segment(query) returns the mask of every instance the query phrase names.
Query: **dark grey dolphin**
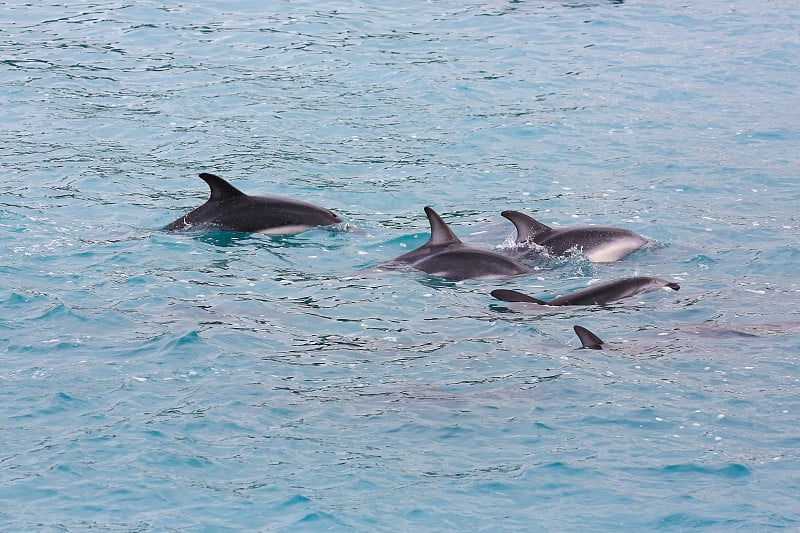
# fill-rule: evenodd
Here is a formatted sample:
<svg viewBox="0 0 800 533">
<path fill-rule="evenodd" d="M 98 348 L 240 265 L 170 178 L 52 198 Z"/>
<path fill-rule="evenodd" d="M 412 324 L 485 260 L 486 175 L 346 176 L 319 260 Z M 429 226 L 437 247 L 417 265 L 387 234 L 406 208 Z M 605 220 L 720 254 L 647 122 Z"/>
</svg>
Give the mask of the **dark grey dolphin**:
<svg viewBox="0 0 800 533">
<path fill-rule="evenodd" d="M 628 355 L 643 355 L 658 356 L 677 351 L 689 349 L 696 353 L 701 352 L 706 353 L 713 352 L 717 344 L 724 340 L 739 341 L 751 340 L 776 335 L 787 335 L 800 333 L 800 321 L 788 321 L 784 322 L 749 323 L 741 324 L 719 323 L 685 324 L 674 326 L 668 329 L 656 329 L 655 334 L 639 339 L 625 339 L 605 342 L 594 333 L 579 325 L 572 327 L 582 344 L 581 348 L 592 349 L 608 349 Z M 710 347 L 691 339 L 703 339 L 712 343 Z"/>
<path fill-rule="evenodd" d="M 560 296 L 548 301 L 544 301 L 513 290 L 502 289 L 492 290 L 491 295 L 497 299 L 509 302 L 516 302 L 550 306 L 593 305 L 608 303 L 644 292 L 650 292 L 663 287 L 679 290 L 680 286 L 676 283 L 653 277 L 630 277 L 601 283 Z"/>
<path fill-rule="evenodd" d="M 560 256 L 567 255 L 572 249 L 578 249 L 591 260 L 597 262 L 610 262 L 619 260 L 647 244 L 647 239 L 627 229 L 603 226 L 579 226 L 555 229 L 548 226 L 523 213 L 515 211 L 503 211 L 501 215 L 511 221 L 517 229 L 517 244 L 523 244 L 532 242 L 547 249 L 549 253 Z"/>
<path fill-rule="evenodd" d="M 468 246 L 461 242 L 448 226 L 434 210 L 426 206 L 425 211 L 431 227 L 431 236 L 427 243 L 416 249 L 406 253 L 383 265 L 387 267 L 406 265 L 439 277 L 455 280 L 497 278 L 531 273 L 530 269 L 518 262 L 501 254 Z"/>
<path fill-rule="evenodd" d="M 225 180 L 213 174 L 202 173 L 198 175 L 210 186 L 210 198 L 206 203 L 164 227 L 166 231 L 190 229 L 215 228 L 231 231 L 244 232 L 257 232 L 277 235 L 298 233 L 317 226 L 327 226 L 343 222 L 341 218 L 327 209 L 305 202 L 292 199 L 276 197 L 250 196 L 237 189 Z"/>
<path fill-rule="evenodd" d="M 607 342 L 586 328 L 576 324 L 573 328 L 581 343 L 580 349 L 607 350 L 625 356 L 639 357 L 643 356 L 654 358 L 676 353 L 706 354 L 710 356 L 716 354 L 725 354 L 724 342 L 733 342 L 756 341 L 764 334 L 784 334 L 798 331 L 798 323 L 787 323 L 783 325 L 763 324 L 743 324 L 731 325 L 707 323 L 701 324 L 676 326 L 668 330 L 656 330 L 655 336 L 651 334 L 641 338 L 625 339 L 617 339 Z"/>
</svg>

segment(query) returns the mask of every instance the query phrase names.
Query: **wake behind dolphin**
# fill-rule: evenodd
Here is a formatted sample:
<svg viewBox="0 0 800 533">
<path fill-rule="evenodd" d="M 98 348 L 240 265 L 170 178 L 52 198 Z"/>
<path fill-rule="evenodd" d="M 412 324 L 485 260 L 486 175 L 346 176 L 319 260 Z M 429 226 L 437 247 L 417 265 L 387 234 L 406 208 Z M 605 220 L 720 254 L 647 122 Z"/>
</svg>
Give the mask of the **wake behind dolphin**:
<svg viewBox="0 0 800 533">
<path fill-rule="evenodd" d="M 680 286 L 676 283 L 653 277 L 630 277 L 601 283 L 560 296 L 548 301 L 538 299 L 517 291 L 505 289 L 492 290 L 491 295 L 497 299 L 505 301 L 526 304 L 533 304 L 537 306 L 558 306 L 595 305 L 609 303 L 644 292 L 650 292 L 664 287 L 679 291 Z"/>
<path fill-rule="evenodd" d="M 546 225 L 521 212 L 507 210 L 500 214 L 511 221 L 517 230 L 517 244 L 534 243 L 547 249 L 549 253 L 560 256 L 567 255 L 572 249 L 578 249 L 591 260 L 597 262 L 613 262 L 623 258 L 646 245 L 648 240 L 634 232 L 627 229 L 603 226 L 579 226 L 556 229 Z"/>
<path fill-rule="evenodd" d="M 429 241 L 420 247 L 404 254 L 380 266 L 386 268 L 408 266 L 428 273 L 435 276 L 454 280 L 498 278 L 531 273 L 530 269 L 518 262 L 501 254 L 468 246 L 460 241 L 450 228 L 432 208 L 426 206 L 424 209 L 430 223 L 431 233 Z"/>
<path fill-rule="evenodd" d="M 212 228 L 240 232 L 257 232 L 276 235 L 297 233 L 319 226 L 328 226 L 341 223 L 342 219 L 334 213 L 324 208 L 305 202 L 288 198 L 255 196 L 245 194 L 220 177 L 207 173 L 202 173 L 198 175 L 210 186 L 210 198 L 206 203 L 164 227 L 165 231 Z"/>
</svg>

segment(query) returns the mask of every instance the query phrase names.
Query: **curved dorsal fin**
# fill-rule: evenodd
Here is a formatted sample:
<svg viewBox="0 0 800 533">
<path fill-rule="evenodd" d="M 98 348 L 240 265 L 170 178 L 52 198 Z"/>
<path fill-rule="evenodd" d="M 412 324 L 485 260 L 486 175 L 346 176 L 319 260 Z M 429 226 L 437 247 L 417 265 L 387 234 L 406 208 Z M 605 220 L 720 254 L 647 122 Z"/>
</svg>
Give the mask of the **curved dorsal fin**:
<svg viewBox="0 0 800 533">
<path fill-rule="evenodd" d="M 576 334 L 579 338 L 582 344 L 582 348 L 588 349 L 601 350 L 604 343 L 599 337 L 587 329 L 579 325 L 575 325 L 573 328 Z"/>
<path fill-rule="evenodd" d="M 542 223 L 523 213 L 516 211 L 507 210 L 500 213 L 501 215 L 511 221 L 517 230 L 517 236 L 516 243 L 522 243 L 526 242 L 530 239 L 534 239 L 538 235 L 552 230 L 552 228 Z"/>
<path fill-rule="evenodd" d="M 225 180 L 213 174 L 206 173 L 202 173 L 198 176 L 205 181 L 209 185 L 211 192 L 210 201 L 220 201 L 246 195 L 244 193 L 233 186 Z"/>
<path fill-rule="evenodd" d="M 427 206 L 424 209 L 429 221 L 431 231 L 431 235 L 427 245 L 432 246 L 462 243 L 452 231 L 449 227 L 433 209 Z"/>
<path fill-rule="evenodd" d="M 535 298 L 517 291 L 506 289 L 498 289 L 491 291 L 491 295 L 496 299 L 509 302 L 514 302 L 533 303 L 541 305 L 547 305 L 547 302 Z"/>
</svg>

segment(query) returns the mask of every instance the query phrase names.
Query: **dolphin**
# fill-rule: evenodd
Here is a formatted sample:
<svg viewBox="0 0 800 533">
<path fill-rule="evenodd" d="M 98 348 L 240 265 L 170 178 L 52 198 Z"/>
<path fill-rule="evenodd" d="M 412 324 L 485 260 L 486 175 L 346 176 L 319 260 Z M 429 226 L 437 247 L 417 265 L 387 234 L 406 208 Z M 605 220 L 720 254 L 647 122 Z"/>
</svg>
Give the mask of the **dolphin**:
<svg viewBox="0 0 800 533">
<path fill-rule="evenodd" d="M 244 232 L 256 232 L 277 235 L 298 233 L 317 226 L 326 226 L 341 223 L 342 219 L 334 213 L 324 208 L 298 200 L 276 197 L 253 196 L 245 194 L 220 177 L 207 173 L 202 173 L 198 175 L 210 186 L 210 198 L 206 203 L 165 226 L 164 230 L 169 231 L 202 228 L 215 228 L 229 231 Z"/>
<path fill-rule="evenodd" d="M 621 259 L 644 246 L 648 241 L 643 237 L 627 229 L 603 226 L 580 226 L 554 229 L 521 212 L 505 210 L 500 214 L 511 221 L 517 229 L 516 244 L 534 243 L 547 249 L 549 253 L 560 256 L 566 255 L 573 249 L 578 249 L 593 262 L 613 262 Z"/>
<path fill-rule="evenodd" d="M 691 342 L 690 338 L 710 339 L 715 346 L 719 341 L 730 340 L 742 340 L 763 338 L 776 335 L 793 335 L 800 332 L 800 321 L 786 321 L 782 322 L 748 323 L 735 324 L 714 322 L 697 324 L 686 324 L 673 326 L 668 329 L 659 328 L 655 330 L 655 335 L 650 335 L 649 342 L 642 340 L 620 340 L 608 342 L 603 341 L 595 334 L 584 327 L 576 324 L 573 328 L 582 344 L 581 348 L 596 349 L 604 349 L 604 346 L 617 351 L 640 354 L 650 352 L 663 353 L 665 347 L 672 348 L 698 348 L 697 343 Z"/>
<path fill-rule="evenodd" d="M 658 340 L 671 343 L 680 337 L 697 336 L 715 339 L 737 338 L 742 339 L 759 337 L 759 333 L 752 333 L 744 330 L 758 328 L 758 326 L 741 325 L 731 327 L 711 324 L 693 326 L 689 325 L 675 328 L 669 331 L 662 331 L 657 334 Z M 580 349 L 588 349 L 601 350 L 607 343 L 586 328 L 575 324 L 573 328 L 582 345 Z M 611 342 L 615 349 L 619 349 L 624 346 Z M 642 346 L 633 345 L 641 350 Z"/>
<path fill-rule="evenodd" d="M 601 283 L 560 296 L 548 301 L 544 301 L 513 290 L 501 289 L 494 290 L 490 293 L 494 298 L 505 301 L 548 306 L 564 306 L 605 304 L 644 292 L 650 292 L 665 287 L 675 290 L 679 290 L 680 286 L 676 283 L 653 277 L 630 277 Z"/>
<path fill-rule="evenodd" d="M 494 252 L 471 247 L 461 242 L 449 227 L 433 209 L 427 206 L 424 209 L 430 223 L 431 235 L 427 243 L 382 265 L 386 267 L 407 265 L 435 276 L 453 280 L 498 278 L 530 273 L 531 269 L 508 257 Z"/>
<path fill-rule="evenodd" d="M 709 355 L 726 353 L 723 342 L 734 342 L 757 341 L 765 335 L 784 334 L 797 332 L 800 328 L 800 322 L 779 324 L 718 324 L 714 323 L 698 324 L 688 324 L 674 327 L 668 330 L 658 329 L 654 335 L 649 335 L 643 338 L 627 339 L 617 339 L 607 342 L 586 328 L 576 324 L 573 328 L 581 343 L 580 349 L 605 350 L 627 356 L 645 356 L 654 358 L 676 353 L 708 354 Z"/>
</svg>

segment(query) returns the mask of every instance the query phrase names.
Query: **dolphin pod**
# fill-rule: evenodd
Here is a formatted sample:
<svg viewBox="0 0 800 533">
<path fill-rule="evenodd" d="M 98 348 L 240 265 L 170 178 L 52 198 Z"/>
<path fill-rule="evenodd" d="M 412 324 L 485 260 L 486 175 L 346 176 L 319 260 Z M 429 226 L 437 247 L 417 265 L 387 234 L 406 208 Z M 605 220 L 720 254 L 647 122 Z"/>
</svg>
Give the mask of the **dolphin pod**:
<svg viewBox="0 0 800 533">
<path fill-rule="evenodd" d="M 343 222 L 339 216 L 328 209 L 295 199 L 248 195 L 215 174 L 201 173 L 200 177 L 210 187 L 210 197 L 204 204 L 165 226 L 163 230 L 216 229 L 239 232 L 256 232 L 277 235 L 297 233 L 319 226 L 333 226 Z M 455 280 L 500 278 L 528 274 L 533 270 L 509 256 L 470 246 L 462 242 L 438 214 L 427 205 L 424 209 L 430 225 L 430 239 L 423 245 L 380 265 L 377 269 L 413 268 L 438 277 Z M 592 261 L 603 262 L 619 260 L 645 245 L 648 240 L 627 229 L 597 226 L 584 226 L 560 229 L 551 228 L 520 212 L 503 210 L 502 215 L 516 226 L 518 244 L 535 244 L 545 248 L 550 254 L 564 255 L 577 248 Z M 638 294 L 663 288 L 680 289 L 677 283 L 653 277 L 631 277 L 601 283 L 544 301 L 514 290 L 497 289 L 490 292 L 494 298 L 516 304 L 526 309 L 544 306 L 550 307 L 605 304 Z M 582 343 L 582 348 L 602 349 L 604 342 L 596 335 L 581 326 L 574 326 L 575 331 Z"/>
<path fill-rule="evenodd" d="M 330 210 L 299 200 L 277 197 L 251 196 L 241 191 L 222 178 L 213 174 L 203 173 L 199 175 L 210 187 L 210 197 L 207 202 L 164 227 L 166 231 L 213 228 L 230 231 L 263 233 L 277 235 L 297 233 L 319 226 L 329 226 L 343 222 L 341 218 Z M 468 246 L 460 241 L 448 226 L 434 210 L 426 206 L 425 211 L 431 227 L 431 238 L 426 244 L 387 263 L 385 267 L 405 265 L 439 277 L 456 280 L 496 278 L 531 273 L 530 269 L 513 259 L 497 253 Z"/>
<path fill-rule="evenodd" d="M 199 229 L 216 229 L 239 232 L 254 232 L 277 235 L 298 233 L 319 226 L 332 226 L 343 222 L 339 216 L 330 210 L 297 199 L 247 195 L 216 174 L 202 173 L 198 176 L 207 183 L 210 189 L 210 197 L 204 204 L 166 225 L 163 229 L 169 231 Z M 514 259 L 494 252 L 469 246 L 463 243 L 432 208 L 425 206 L 425 210 L 431 229 L 431 238 L 425 245 L 385 263 L 383 267 L 408 266 L 442 278 L 457 280 L 470 279 L 487 279 L 529 274 L 532 270 Z M 560 255 L 579 247 L 592 261 L 614 261 L 622 258 L 647 243 L 645 239 L 631 231 L 618 228 L 592 226 L 560 229 L 553 229 L 522 213 L 503 210 L 502 215 L 512 221 L 518 232 L 517 243 L 531 242 L 545 247 L 552 253 Z"/>
<path fill-rule="evenodd" d="M 343 222 L 341 218 L 330 210 L 305 202 L 288 198 L 255 196 L 247 195 L 220 177 L 209 173 L 202 173 L 198 175 L 210 186 L 210 197 L 207 202 L 164 227 L 166 231 L 213 228 L 230 231 L 245 232 L 256 232 L 276 235 L 298 233 L 319 226 L 329 226 Z"/>
<path fill-rule="evenodd" d="M 599 262 L 610 262 L 617 261 L 646 245 L 648 241 L 643 237 L 627 229 L 603 226 L 581 226 L 556 229 L 546 225 L 521 212 L 507 210 L 500 214 L 513 223 L 517 231 L 516 243 L 520 245 L 533 243 L 543 247 L 551 254 L 562 256 L 566 255 L 576 248 L 592 261 Z"/>
<path fill-rule="evenodd" d="M 303 201 L 287 198 L 248 195 L 218 176 L 203 172 L 200 176 L 210 187 L 210 197 L 204 204 L 165 226 L 164 231 L 216 229 L 239 232 L 256 232 L 277 235 L 297 233 L 319 226 L 334 226 L 343 222 L 339 216 L 330 210 Z M 508 256 L 470 246 L 462 242 L 434 210 L 426 205 L 424 209 L 430 225 L 430 238 L 424 245 L 380 265 L 376 269 L 413 268 L 435 276 L 454 280 L 499 278 L 532 273 L 530 268 Z M 626 229 L 601 226 L 583 226 L 554 229 L 523 213 L 503 210 L 502 215 L 513 223 L 517 231 L 516 243 L 520 245 L 531 244 L 544 248 L 550 255 L 566 255 L 577 249 L 594 262 L 617 261 L 646 245 L 646 238 Z M 630 277 L 600 283 L 547 300 L 542 300 L 514 290 L 497 289 L 490 292 L 493 297 L 513 304 L 512 309 L 522 311 L 566 306 L 601 305 L 662 288 L 681 289 L 677 283 L 654 277 Z M 800 331 L 800 322 L 788 324 L 754 326 L 751 333 L 741 326 L 727 327 L 701 325 L 674 329 L 682 333 L 716 337 L 753 337 L 774 331 Z M 624 350 L 628 344 L 608 343 L 584 327 L 575 324 L 574 329 L 583 349 L 601 350 L 608 346 L 617 351 Z M 673 331 L 659 333 L 659 339 L 669 338 Z M 656 353 L 664 349 L 662 344 L 651 351 Z M 632 346 L 636 353 L 649 350 Z"/>
</svg>

